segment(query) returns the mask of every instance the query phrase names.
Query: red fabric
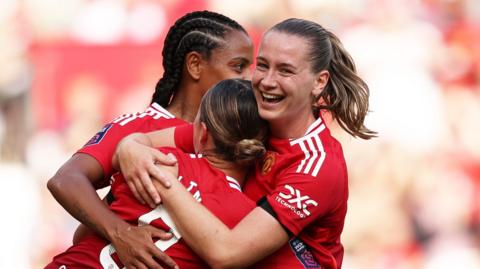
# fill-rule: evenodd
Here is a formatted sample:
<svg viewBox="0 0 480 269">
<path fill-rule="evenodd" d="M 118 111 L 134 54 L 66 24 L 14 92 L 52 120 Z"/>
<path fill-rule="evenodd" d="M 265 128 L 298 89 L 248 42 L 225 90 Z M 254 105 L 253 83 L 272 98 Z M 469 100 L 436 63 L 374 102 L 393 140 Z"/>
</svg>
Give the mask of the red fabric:
<svg viewBox="0 0 480 269">
<path fill-rule="evenodd" d="M 77 151 L 79 153 L 83 153 L 88 154 L 96 159 L 101 165 L 104 171 L 105 179 L 108 180 L 113 173 L 112 164 L 112 158 L 119 141 L 126 136 L 135 132 L 140 132 L 144 133 L 181 125 L 186 124 L 186 122 L 180 119 L 176 118 L 158 104 L 154 103 L 145 112 L 132 114 L 125 114 L 115 119 L 99 131 L 84 147 Z"/>
<path fill-rule="evenodd" d="M 186 154 L 176 149 L 165 148 L 161 150 L 165 153 L 171 152 L 177 157 L 182 184 L 207 208 L 230 228 L 232 228 L 255 207 L 255 203 L 248 199 L 238 189 L 231 186 L 222 172 L 210 166 L 207 160 L 190 154 Z M 108 242 L 96 236 L 91 236 L 61 254 L 57 255 L 52 262 L 45 268 L 58 268 L 63 264 L 68 268 L 102 268 L 99 257 L 102 250 L 108 246 Z M 112 203 L 111 208 L 116 214 L 133 225 L 137 225 L 140 217 L 148 213 L 152 214 L 153 209 L 139 203 L 133 196 L 123 178 L 120 174 L 115 174 L 112 190 L 116 200 Z M 180 268 L 206 268 L 206 265 L 181 239 L 163 251 L 177 262 Z M 171 228 L 160 218 L 154 218 L 150 225 L 168 230 Z M 112 258 L 118 266 L 122 269 L 116 254 L 112 254 Z"/>
<path fill-rule="evenodd" d="M 178 126 L 175 130 L 174 135 L 175 143 L 176 147 L 186 152 L 194 153 L 195 151 L 193 143 L 193 124 L 187 124 L 182 126 Z"/>
<path fill-rule="evenodd" d="M 251 198 L 257 200 L 265 196 L 275 212 L 280 223 L 295 235 L 305 242 L 322 268 L 340 268 L 343 257 L 343 248 L 340 242 L 340 236 L 343 229 L 347 208 L 348 190 L 348 178 L 341 145 L 333 138 L 320 118 L 311 127 L 308 133 L 303 137 L 295 140 L 277 139 L 272 138 L 269 142 L 270 152 L 266 155 L 263 164 L 257 167 L 255 176 L 247 181 L 244 192 Z"/>
</svg>

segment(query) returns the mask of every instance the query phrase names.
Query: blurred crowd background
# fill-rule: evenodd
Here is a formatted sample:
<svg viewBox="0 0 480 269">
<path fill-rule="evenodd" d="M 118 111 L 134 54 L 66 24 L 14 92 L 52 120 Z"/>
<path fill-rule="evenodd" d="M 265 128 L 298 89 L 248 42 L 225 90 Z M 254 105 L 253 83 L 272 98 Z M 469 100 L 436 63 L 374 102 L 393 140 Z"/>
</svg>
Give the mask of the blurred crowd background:
<svg viewBox="0 0 480 269">
<path fill-rule="evenodd" d="M 351 138 L 332 124 L 332 129 L 343 145 L 349 168 L 350 184 L 349 210 L 342 239 L 346 250 L 343 268 L 427 268 L 480 268 L 480 2 L 476 0 L 162 0 L 0 0 L 0 200 L 2 219 L 0 226 L 0 268 L 41 268 L 55 255 L 70 245 L 73 233 L 78 223 L 59 206 L 46 189 L 46 182 L 64 162 L 106 123 L 122 113 L 142 111 L 149 102 L 156 82 L 162 74 L 161 53 L 163 39 L 169 26 L 188 11 L 207 9 L 228 15 L 244 25 L 257 45 L 264 30 L 285 18 L 298 17 L 313 20 L 336 33 L 355 59 L 359 71 L 371 88 L 371 110 L 366 125 L 379 132 L 379 138 L 367 142 Z"/>
</svg>

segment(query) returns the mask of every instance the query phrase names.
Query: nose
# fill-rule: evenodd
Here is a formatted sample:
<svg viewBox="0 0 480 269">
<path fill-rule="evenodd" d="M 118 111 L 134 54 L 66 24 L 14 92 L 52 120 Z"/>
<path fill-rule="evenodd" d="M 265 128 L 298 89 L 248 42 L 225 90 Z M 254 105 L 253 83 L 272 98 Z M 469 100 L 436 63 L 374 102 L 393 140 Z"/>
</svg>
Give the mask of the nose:
<svg viewBox="0 0 480 269">
<path fill-rule="evenodd" d="M 276 79 L 274 74 L 271 69 L 267 72 L 265 72 L 264 71 L 263 76 L 260 81 L 261 85 L 265 88 L 274 88 L 276 85 Z"/>
<path fill-rule="evenodd" d="M 247 80 L 251 80 L 252 78 L 252 70 L 250 68 L 246 68 L 242 74 L 242 79 Z"/>
</svg>

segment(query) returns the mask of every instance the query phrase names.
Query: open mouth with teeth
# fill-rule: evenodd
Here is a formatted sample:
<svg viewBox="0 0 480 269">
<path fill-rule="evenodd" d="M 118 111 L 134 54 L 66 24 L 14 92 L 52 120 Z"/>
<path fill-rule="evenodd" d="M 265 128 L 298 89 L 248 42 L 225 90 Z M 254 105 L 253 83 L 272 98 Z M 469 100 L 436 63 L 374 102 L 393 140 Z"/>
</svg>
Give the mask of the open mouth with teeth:
<svg viewBox="0 0 480 269">
<path fill-rule="evenodd" d="M 283 96 L 268 94 L 262 92 L 261 94 L 262 96 L 263 101 L 269 103 L 277 103 L 284 99 L 284 97 Z"/>
</svg>

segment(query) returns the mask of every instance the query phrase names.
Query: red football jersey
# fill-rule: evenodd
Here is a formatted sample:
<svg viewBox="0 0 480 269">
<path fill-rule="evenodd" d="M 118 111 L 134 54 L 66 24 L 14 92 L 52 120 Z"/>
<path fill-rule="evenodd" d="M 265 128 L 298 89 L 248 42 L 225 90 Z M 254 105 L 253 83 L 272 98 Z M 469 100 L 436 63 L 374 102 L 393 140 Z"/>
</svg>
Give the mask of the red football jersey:
<svg viewBox="0 0 480 269">
<path fill-rule="evenodd" d="M 144 133 L 176 126 L 186 124 L 187 122 L 181 119 L 177 118 L 157 103 L 152 103 L 144 112 L 132 114 L 125 114 L 115 119 L 111 122 L 107 124 L 80 149 L 77 153 L 85 153 L 93 157 L 101 164 L 106 180 L 109 180 L 111 176 L 114 172 L 112 168 L 112 158 L 118 142 L 126 136 L 135 132 L 140 132 Z"/>
<path fill-rule="evenodd" d="M 165 153 L 171 152 L 177 157 L 179 170 L 179 180 L 193 196 L 229 227 L 232 228 L 255 207 L 255 203 L 242 194 L 240 186 L 236 180 L 227 176 L 219 170 L 211 166 L 205 158 L 192 154 L 186 154 L 177 149 L 169 148 L 160 149 Z M 176 230 L 175 226 L 166 210 L 161 205 L 154 209 L 139 203 L 134 197 L 121 175 L 117 173 L 113 176 L 112 190 L 116 199 L 109 207 L 120 217 L 133 225 L 143 225 L 148 224 L 166 230 L 170 230 L 175 236 L 167 241 L 157 240 L 155 245 L 176 261 L 181 268 L 204 268 L 208 267 L 187 245 Z M 45 268 L 123 268 L 112 245 L 108 242 L 97 236 L 92 235 L 85 238 L 80 242 L 59 255 L 55 256 L 52 262 Z"/>
<path fill-rule="evenodd" d="M 256 172 L 245 182 L 244 193 L 255 202 L 265 197 L 275 216 L 282 225 L 293 235 L 288 244 L 257 265 L 262 268 L 276 268 L 284 262 L 290 262 L 291 252 L 302 263 L 304 268 L 341 268 L 343 257 L 343 247 L 340 241 L 340 236 L 343 229 L 347 209 L 348 189 L 348 175 L 341 145 L 330 133 L 324 122 L 319 117 L 308 129 L 304 136 L 295 140 L 269 138 L 268 151 L 261 165 L 256 168 Z M 176 128 L 175 133 L 176 146 L 190 152 L 193 148 L 193 129 L 191 125 L 184 125 Z"/>
<path fill-rule="evenodd" d="M 303 137 L 296 139 L 280 139 L 270 138 L 269 143 L 269 151 L 265 157 L 262 164 L 257 166 L 256 173 L 245 184 L 244 191 L 247 196 L 256 201 L 266 197 L 263 204 L 271 208 L 279 221 L 286 229 L 301 240 L 300 242 L 290 242 L 292 249 L 297 249 L 296 255 L 306 268 L 340 268 L 343 257 L 343 247 L 340 241 L 340 236 L 343 229 L 347 209 L 348 189 L 348 179 L 346 166 L 341 145 L 332 135 L 320 117 L 308 129 Z"/>
</svg>

